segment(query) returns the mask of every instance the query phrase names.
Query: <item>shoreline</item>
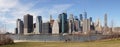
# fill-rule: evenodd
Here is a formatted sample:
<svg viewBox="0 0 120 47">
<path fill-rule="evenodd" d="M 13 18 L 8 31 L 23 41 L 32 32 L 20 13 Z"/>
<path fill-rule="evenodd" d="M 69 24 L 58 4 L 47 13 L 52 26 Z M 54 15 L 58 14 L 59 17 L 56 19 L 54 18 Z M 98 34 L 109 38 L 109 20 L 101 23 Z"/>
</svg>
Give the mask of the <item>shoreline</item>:
<svg viewBox="0 0 120 47">
<path fill-rule="evenodd" d="M 45 41 L 33 40 L 14 40 L 15 44 L 17 42 L 65 42 L 63 41 Z"/>
<path fill-rule="evenodd" d="M 45 41 L 33 40 L 14 40 L 15 43 L 22 42 L 66 42 L 64 41 Z M 120 40 L 120 38 L 115 38 L 117 39 L 104 39 L 91 41 L 84 41 L 87 42 L 92 42 L 103 41 L 107 41 L 116 40 Z M 69 42 L 83 42 L 81 41 L 66 41 Z"/>
</svg>

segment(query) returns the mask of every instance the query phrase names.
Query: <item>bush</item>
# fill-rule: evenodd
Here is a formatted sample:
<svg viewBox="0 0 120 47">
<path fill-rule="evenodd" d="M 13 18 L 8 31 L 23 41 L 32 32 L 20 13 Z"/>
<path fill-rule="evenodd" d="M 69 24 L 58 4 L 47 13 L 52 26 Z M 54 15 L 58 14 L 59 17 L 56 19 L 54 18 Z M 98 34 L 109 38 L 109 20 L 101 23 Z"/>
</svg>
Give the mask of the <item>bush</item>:
<svg viewBox="0 0 120 47">
<path fill-rule="evenodd" d="M 120 38 L 120 34 L 116 33 L 109 35 L 107 35 L 101 39 L 119 39 Z"/>
<path fill-rule="evenodd" d="M 13 39 L 9 38 L 7 35 L 1 34 L 0 35 L 0 45 L 12 44 L 14 43 Z"/>
</svg>

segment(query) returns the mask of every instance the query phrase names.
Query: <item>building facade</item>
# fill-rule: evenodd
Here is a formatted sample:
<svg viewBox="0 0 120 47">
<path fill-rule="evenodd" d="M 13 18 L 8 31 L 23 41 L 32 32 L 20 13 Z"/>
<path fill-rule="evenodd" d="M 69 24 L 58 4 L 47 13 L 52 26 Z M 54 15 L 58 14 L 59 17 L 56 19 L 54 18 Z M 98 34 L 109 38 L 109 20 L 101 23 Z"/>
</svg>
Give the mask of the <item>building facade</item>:
<svg viewBox="0 0 120 47">
<path fill-rule="evenodd" d="M 83 17 L 81 13 L 79 16 L 80 17 L 80 21 L 83 21 Z"/>
<path fill-rule="evenodd" d="M 73 14 L 70 14 L 69 19 L 69 34 L 73 34 L 71 33 L 74 32 L 74 19 Z"/>
<path fill-rule="evenodd" d="M 39 34 L 42 33 L 42 17 L 41 16 L 37 16 L 36 19 L 36 29 L 35 34 Z"/>
<path fill-rule="evenodd" d="M 60 33 L 68 33 L 68 24 L 67 13 L 63 13 L 58 15 L 60 16 L 58 17 L 59 21 L 58 19 L 59 25 L 59 27 L 60 31 L 59 29 Z"/>
<path fill-rule="evenodd" d="M 59 24 L 57 20 L 55 20 L 53 24 L 52 30 L 52 34 L 59 34 Z"/>
<path fill-rule="evenodd" d="M 90 32 L 90 20 L 88 19 L 84 19 L 83 24 L 83 33 L 86 34 Z"/>
<path fill-rule="evenodd" d="M 105 14 L 104 17 L 104 27 L 107 27 L 107 14 Z"/>
<path fill-rule="evenodd" d="M 84 12 L 84 19 L 87 19 L 87 12 Z"/>
<path fill-rule="evenodd" d="M 18 28 L 16 26 L 15 30 L 15 34 L 18 34 Z"/>
<path fill-rule="evenodd" d="M 79 15 L 80 19 L 79 25 L 81 33 L 83 32 L 83 15 L 81 14 Z"/>
<path fill-rule="evenodd" d="M 80 29 L 79 20 L 74 20 L 74 28 L 75 32 L 80 32 Z"/>
<path fill-rule="evenodd" d="M 68 33 L 68 26 L 67 17 L 67 13 L 62 13 L 61 18 L 62 16 L 61 20 L 62 18 L 61 23 L 62 27 L 61 28 L 62 33 Z"/>
<path fill-rule="evenodd" d="M 50 23 L 46 22 L 48 23 L 42 23 L 42 33 L 40 34 L 49 34 L 50 32 Z"/>
<path fill-rule="evenodd" d="M 29 14 L 25 15 L 24 16 L 24 34 L 28 34 L 33 32 L 33 16 Z"/>
<path fill-rule="evenodd" d="M 17 26 L 16 31 L 17 29 L 17 34 L 23 34 L 23 27 L 24 25 L 22 20 L 21 19 L 17 19 Z"/>
</svg>

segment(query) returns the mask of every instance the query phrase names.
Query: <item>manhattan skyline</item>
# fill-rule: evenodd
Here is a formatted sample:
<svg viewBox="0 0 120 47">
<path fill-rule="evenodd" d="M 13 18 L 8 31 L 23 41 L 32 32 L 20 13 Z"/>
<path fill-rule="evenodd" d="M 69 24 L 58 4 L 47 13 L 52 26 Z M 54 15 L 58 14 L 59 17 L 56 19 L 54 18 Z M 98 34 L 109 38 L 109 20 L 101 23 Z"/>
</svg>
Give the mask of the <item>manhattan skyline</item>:
<svg viewBox="0 0 120 47">
<path fill-rule="evenodd" d="M 5 24 L 7 29 L 9 29 L 6 31 L 13 32 L 14 32 L 14 29 L 16 26 L 15 27 L 16 23 L 16 19 L 20 18 L 21 19 L 23 20 L 23 16 L 27 14 L 29 14 L 33 15 L 34 24 L 36 21 L 36 16 L 42 16 L 43 22 L 49 21 L 49 18 L 51 14 L 53 18 L 53 19 L 57 19 L 59 14 L 63 12 L 66 12 L 69 18 L 70 14 L 74 14 L 72 15 L 79 17 L 80 14 L 83 14 L 84 11 L 88 12 L 87 13 L 87 17 L 92 17 L 94 22 L 99 18 L 101 22 L 102 26 L 104 26 L 104 16 L 106 12 L 108 16 L 108 26 L 110 26 L 111 22 L 112 19 L 114 22 L 114 26 L 118 26 L 116 27 L 120 26 L 119 24 L 120 24 L 119 20 L 120 16 L 119 11 L 120 6 L 118 5 L 120 4 L 119 1 L 120 0 L 113 0 L 115 1 L 111 0 L 71 0 L 73 1 L 65 0 L 59 0 L 61 1 L 56 0 L 52 1 L 54 0 L 35 0 L 37 1 L 29 0 L 0 0 L 0 15 L 1 19 L 0 21 L 1 27 L 0 25 L 1 29 Z"/>
</svg>

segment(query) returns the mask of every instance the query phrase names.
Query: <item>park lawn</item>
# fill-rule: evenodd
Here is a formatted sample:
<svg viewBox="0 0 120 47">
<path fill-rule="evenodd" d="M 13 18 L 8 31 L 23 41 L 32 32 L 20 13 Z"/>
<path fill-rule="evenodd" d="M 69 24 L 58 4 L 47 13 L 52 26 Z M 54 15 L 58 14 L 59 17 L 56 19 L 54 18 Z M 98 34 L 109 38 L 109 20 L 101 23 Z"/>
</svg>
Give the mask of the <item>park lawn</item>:
<svg viewBox="0 0 120 47">
<path fill-rule="evenodd" d="M 4 45 L 0 46 L 1 47 L 120 47 L 120 40 L 102 40 L 104 41 L 99 41 L 85 42 L 18 42 L 14 44 Z"/>
</svg>

